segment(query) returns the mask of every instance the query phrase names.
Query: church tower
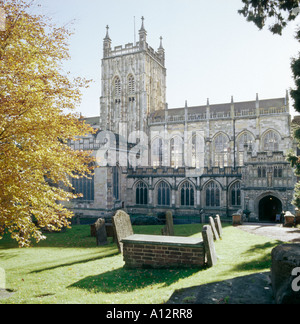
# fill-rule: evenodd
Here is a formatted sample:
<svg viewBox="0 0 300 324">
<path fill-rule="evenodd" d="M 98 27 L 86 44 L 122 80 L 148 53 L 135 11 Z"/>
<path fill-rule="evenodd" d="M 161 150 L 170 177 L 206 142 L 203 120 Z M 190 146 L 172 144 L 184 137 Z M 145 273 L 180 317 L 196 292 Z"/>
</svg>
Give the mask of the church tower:
<svg viewBox="0 0 300 324">
<path fill-rule="evenodd" d="M 139 41 L 135 44 L 129 43 L 124 46 L 111 47 L 112 42 L 109 36 L 109 27 L 107 26 L 107 31 L 103 43 L 102 76 L 102 89 L 100 103 L 100 128 L 103 130 L 108 130 L 121 135 L 127 135 L 134 131 L 142 131 L 148 134 L 147 125 L 147 119 L 149 115 L 157 110 L 164 110 L 166 105 L 166 83 L 165 52 L 162 43 L 162 37 L 160 40 L 160 45 L 157 51 L 150 47 L 147 42 L 147 32 L 144 26 L 144 17 L 142 17 L 142 23 L 139 33 Z"/>
</svg>

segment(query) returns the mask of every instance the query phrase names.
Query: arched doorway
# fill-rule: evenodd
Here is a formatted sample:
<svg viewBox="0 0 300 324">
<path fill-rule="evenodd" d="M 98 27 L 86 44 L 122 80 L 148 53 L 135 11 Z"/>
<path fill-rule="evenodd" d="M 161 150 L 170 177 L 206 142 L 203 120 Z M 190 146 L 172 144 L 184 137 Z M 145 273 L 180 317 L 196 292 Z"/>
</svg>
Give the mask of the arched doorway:
<svg viewBox="0 0 300 324">
<path fill-rule="evenodd" d="M 270 195 L 261 199 L 259 203 L 259 220 L 261 221 L 274 222 L 276 221 L 276 215 L 281 213 L 282 211 L 282 205 L 281 201 L 277 198 L 271 195 Z"/>
</svg>

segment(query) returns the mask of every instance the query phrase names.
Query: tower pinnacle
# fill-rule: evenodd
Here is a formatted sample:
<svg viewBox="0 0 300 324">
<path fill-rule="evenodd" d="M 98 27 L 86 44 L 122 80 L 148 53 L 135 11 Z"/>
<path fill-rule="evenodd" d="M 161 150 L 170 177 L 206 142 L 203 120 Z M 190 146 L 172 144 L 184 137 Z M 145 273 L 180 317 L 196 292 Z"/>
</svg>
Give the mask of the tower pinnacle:
<svg viewBox="0 0 300 324">
<path fill-rule="evenodd" d="M 141 19 L 142 21 L 142 25 L 140 31 L 145 31 L 144 24 L 145 17 L 144 19 L 143 15 Z"/>
<path fill-rule="evenodd" d="M 159 49 L 164 49 L 163 46 L 162 42 L 163 38 L 161 35 L 160 40 L 160 45 Z"/>
<path fill-rule="evenodd" d="M 160 39 L 160 45 L 157 52 L 159 55 L 164 66 L 165 62 L 165 50 L 164 50 L 162 42 L 163 38 L 161 36 Z"/>
<path fill-rule="evenodd" d="M 147 33 L 144 27 L 144 18 L 142 15 L 142 25 L 140 30 L 139 31 L 139 44 L 141 48 L 145 49 L 146 47 L 146 39 Z"/>
<path fill-rule="evenodd" d="M 110 40 L 109 33 L 109 27 L 107 24 L 106 28 L 107 32 L 106 30 L 106 36 L 104 40 Z"/>
<path fill-rule="evenodd" d="M 111 40 L 109 36 L 109 27 L 107 24 L 106 29 L 106 35 L 103 42 L 103 55 L 104 57 L 108 57 L 109 55 L 109 53 L 111 49 Z"/>
</svg>

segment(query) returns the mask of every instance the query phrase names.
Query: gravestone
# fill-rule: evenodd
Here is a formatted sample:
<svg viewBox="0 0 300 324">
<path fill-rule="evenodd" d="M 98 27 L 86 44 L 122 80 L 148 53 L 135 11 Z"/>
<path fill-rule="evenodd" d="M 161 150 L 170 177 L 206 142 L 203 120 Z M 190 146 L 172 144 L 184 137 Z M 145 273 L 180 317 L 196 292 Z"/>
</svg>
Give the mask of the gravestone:
<svg viewBox="0 0 300 324">
<path fill-rule="evenodd" d="M 107 237 L 112 237 L 114 243 L 115 242 L 117 241 L 115 237 L 115 232 L 113 226 L 113 224 L 111 223 L 107 223 L 105 224 L 106 228 Z"/>
<path fill-rule="evenodd" d="M 211 228 L 211 226 L 207 225 L 205 225 L 202 230 L 202 235 L 204 244 L 205 252 L 207 259 L 207 263 L 208 267 L 213 267 L 217 262 L 217 256 L 216 254 L 214 242 L 213 235 Z"/>
<path fill-rule="evenodd" d="M 90 229 L 91 237 L 96 237 L 96 227 L 95 223 L 90 225 Z"/>
<path fill-rule="evenodd" d="M 105 219 L 99 218 L 95 223 L 95 228 L 96 236 L 97 246 L 102 246 L 108 244 L 106 231 L 105 224 Z"/>
<path fill-rule="evenodd" d="M 235 226 L 242 225 L 242 215 L 240 213 L 236 213 L 232 215 L 232 225 Z"/>
<path fill-rule="evenodd" d="M 117 240 L 117 243 L 120 253 L 123 253 L 123 245 L 120 241 L 125 238 L 134 234 L 131 222 L 130 217 L 127 213 L 121 210 L 119 210 L 112 219 L 112 221 L 115 233 L 115 236 Z"/>
<path fill-rule="evenodd" d="M 211 217 L 209 217 L 209 220 L 213 235 L 213 239 L 215 240 L 219 240 L 219 236 L 217 231 L 215 225 L 214 219 Z"/>
<path fill-rule="evenodd" d="M 215 226 L 220 238 L 222 238 L 223 234 L 222 226 L 220 216 L 218 215 L 216 215 L 214 222 L 215 220 Z"/>
<path fill-rule="evenodd" d="M 84 217 L 83 216 L 83 213 L 75 213 L 75 214 L 72 219 L 72 225 L 80 225 L 80 218 Z"/>
<path fill-rule="evenodd" d="M 273 291 L 276 304 L 300 304 L 300 244 L 285 244 L 279 245 L 273 249 L 271 255 L 272 259 L 271 272 L 271 278 Z"/>
<path fill-rule="evenodd" d="M 167 211 L 166 214 L 166 224 L 164 228 L 162 230 L 162 235 L 167 236 L 174 236 L 174 226 L 172 213 L 171 211 Z"/>
<path fill-rule="evenodd" d="M 295 217 L 291 212 L 287 211 L 284 216 L 284 227 L 292 227 L 294 226 L 295 218 Z"/>
</svg>

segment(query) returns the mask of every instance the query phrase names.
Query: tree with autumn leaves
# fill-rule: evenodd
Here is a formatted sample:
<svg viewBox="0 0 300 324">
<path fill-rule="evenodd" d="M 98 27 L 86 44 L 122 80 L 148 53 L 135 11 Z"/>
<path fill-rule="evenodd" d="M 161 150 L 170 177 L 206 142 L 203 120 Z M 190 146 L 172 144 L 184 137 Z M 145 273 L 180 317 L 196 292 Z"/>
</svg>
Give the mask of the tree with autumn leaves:
<svg viewBox="0 0 300 324">
<path fill-rule="evenodd" d="M 38 242 L 44 238 L 41 229 L 58 230 L 68 225 L 73 213 L 64 207 L 64 203 L 78 197 L 73 193 L 71 179 L 80 175 L 89 176 L 93 173 L 91 152 L 75 151 L 68 146 L 69 141 L 91 133 L 92 129 L 81 120 L 75 110 L 81 99 L 81 89 L 88 86 L 88 81 L 80 78 L 73 79 L 63 73 L 62 65 L 65 60 L 69 59 L 68 42 L 71 33 L 64 27 L 55 27 L 47 16 L 30 13 L 34 2 L 19 0 L 0 0 L 0 8 L 4 8 L 5 16 L 5 29 L 0 32 L 0 240 L 7 232 L 23 247 L 29 246 L 34 238 Z"/>
</svg>

